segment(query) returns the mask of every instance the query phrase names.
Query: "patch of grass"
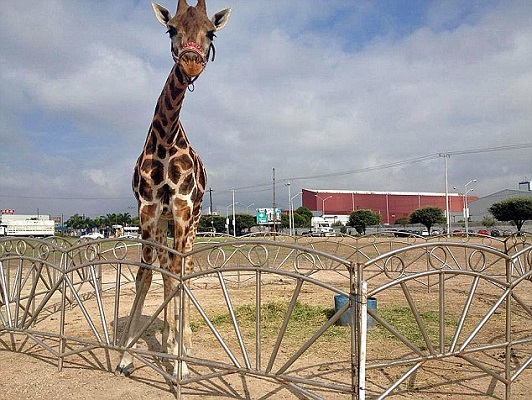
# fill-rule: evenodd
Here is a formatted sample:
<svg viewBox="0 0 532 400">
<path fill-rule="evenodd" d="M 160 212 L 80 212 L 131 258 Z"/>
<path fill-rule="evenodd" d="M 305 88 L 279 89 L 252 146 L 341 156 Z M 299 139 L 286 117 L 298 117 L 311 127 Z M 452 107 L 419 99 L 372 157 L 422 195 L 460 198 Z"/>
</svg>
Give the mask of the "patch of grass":
<svg viewBox="0 0 532 400">
<path fill-rule="evenodd" d="M 334 313 L 334 309 L 318 305 L 311 305 L 297 302 L 290 317 L 287 329 L 287 338 L 296 341 L 307 339 L 319 329 Z M 416 322 L 413 314 L 409 307 L 385 307 L 378 310 L 379 314 L 396 329 L 422 350 L 426 350 L 426 344 Z M 263 338 L 275 340 L 285 317 L 288 306 L 287 302 L 272 301 L 261 305 L 261 334 Z M 255 305 L 246 304 L 235 308 L 235 314 L 242 334 L 248 337 L 255 336 Z M 439 341 L 439 313 L 435 311 L 420 312 L 420 317 L 431 341 L 435 346 Z M 351 339 L 348 327 L 334 325 L 325 331 L 320 340 L 328 341 L 347 342 Z M 233 328 L 229 313 L 220 313 L 210 317 L 211 322 L 220 330 L 228 330 Z M 377 324 L 377 328 L 368 332 L 369 337 L 380 338 L 390 341 L 400 342 L 392 333 Z M 445 326 L 455 327 L 457 322 L 453 316 L 446 316 Z M 194 321 L 191 324 L 194 332 L 206 325 L 201 321 Z M 452 340 L 452 336 L 448 335 L 444 341 L 448 344 Z"/>
<path fill-rule="evenodd" d="M 287 330 L 287 336 L 292 339 L 299 339 L 308 338 L 317 330 L 334 314 L 334 310 L 323 306 L 317 306 L 296 302 L 294 309 L 289 319 Z M 277 335 L 287 312 L 288 306 L 288 302 L 281 302 L 273 301 L 261 305 L 261 333 L 265 338 L 274 339 Z M 255 305 L 244 304 L 235 309 L 235 315 L 242 333 L 247 336 L 253 336 L 255 333 L 256 311 Z M 336 326 L 332 326 L 322 336 L 323 340 L 345 339 L 349 339 L 349 330 L 344 327 Z M 232 324 L 229 313 L 222 313 L 210 316 L 210 321 L 219 329 L 225 329 L 230 328 Z M 195 321 L 191 324 L 193 330 L 198 330 L 203 323 Z"/>
<path fill-rule="evenodd" d="M 379 314 L 396 329 L 422 350 L 426 350 L 426 345 L 421 332 L 415 320 L 414 315 L 409 307 L 388 307 L 379 309 Z M 420 312 L 419 316 L 422 321 L 430 341 L 436 345 L 439 341 L 439 325 L 440 323 L 438 311 L 427 311 L 425 312 Z M 389 340 L 400 341 L 389 331 L 377 323 L 377 329 L 369 332 L 372 335 L 380 336 Z M 454 317 L 446 315 L 445 326 L 454 327 L 457 322 Z M 453 339 L 450 335 L 445 338 L 447 345 Z"/>
</svg>

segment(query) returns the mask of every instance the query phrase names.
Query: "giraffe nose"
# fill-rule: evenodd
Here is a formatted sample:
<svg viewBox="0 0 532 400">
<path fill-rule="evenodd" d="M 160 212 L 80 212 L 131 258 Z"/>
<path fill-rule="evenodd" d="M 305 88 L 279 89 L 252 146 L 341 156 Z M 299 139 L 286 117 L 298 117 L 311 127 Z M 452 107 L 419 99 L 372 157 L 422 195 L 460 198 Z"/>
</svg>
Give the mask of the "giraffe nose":
<svg viewBox="0 0 532 400">
<path fill-rule="evenodd" d="M 183 48 L 179 54 L 178 58 L 181 66 L 184 71 L 187 75 L 191 77 L 195 77 L 199 75 L 203 70 L 205 66 L 206 62 L 203 52 L 202 48 L 198 44 L 193 42 L 188 42 Z"/>
<path fill-rule="evenodd" d="M 179 58 L 179 63 L 184 72 L 190 77 L 195 77 L 199 75 L 203 72 L 205 65 L 202 59 L 199 55 L 190 54 L 186 54 Z"/>
</svg>

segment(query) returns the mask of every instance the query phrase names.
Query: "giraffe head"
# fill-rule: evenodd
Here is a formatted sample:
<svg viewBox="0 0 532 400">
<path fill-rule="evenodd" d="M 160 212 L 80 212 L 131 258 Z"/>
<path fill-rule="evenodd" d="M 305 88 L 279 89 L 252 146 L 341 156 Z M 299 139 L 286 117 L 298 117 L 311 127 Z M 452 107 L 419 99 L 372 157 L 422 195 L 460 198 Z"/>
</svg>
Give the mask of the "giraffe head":
<svg viewBox="0 0 532 400">
<path fill-rule="evenodd" d="M 174 61 L 179 64 L 180 70 L 185 76 L 188 82 L 195 80 L 203 71 L 212 50 L 212 58 L 214 61 L 214 51 L 213 40 L 215 36 L 215 32 L 223 28 L 227 23 L 231 12 L 230 8 L 219 11 L 212 18 L 208 18 L 206 9 L 205 0 L 198 0 L 197 6 L 189 6 L 186 0 L 179 0 L 176 13 L 173 17 L 169 11 L 164 7 L 155 3 L 151 3 L 157 19 L 166 28 L 171 40 L 171 51 Z"/>
</svg>

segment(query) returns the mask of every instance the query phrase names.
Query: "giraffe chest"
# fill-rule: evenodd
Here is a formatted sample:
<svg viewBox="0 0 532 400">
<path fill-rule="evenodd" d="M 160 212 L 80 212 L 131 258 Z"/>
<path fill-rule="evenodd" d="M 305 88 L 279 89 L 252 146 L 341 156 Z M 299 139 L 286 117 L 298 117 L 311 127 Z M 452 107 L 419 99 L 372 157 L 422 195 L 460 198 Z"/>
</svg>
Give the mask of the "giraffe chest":
<svg viewBox="0 0 532 400">
<path fill-rule="evenodd" d="M 137 198 L 146 201 L 157 201 L 163 204 L 170 204 L 174 197 L 189 197 L 196 199 L 203 196 L 205 185 L 205 174 L 202 162 L 194 151 L 189 146 L 185 152 L 175 148 L 163 148 L 160 145 L 156 152 L 150 153 L 144 152 L 139 158 L 135 170 L 133 185 Z"/>
</svg>

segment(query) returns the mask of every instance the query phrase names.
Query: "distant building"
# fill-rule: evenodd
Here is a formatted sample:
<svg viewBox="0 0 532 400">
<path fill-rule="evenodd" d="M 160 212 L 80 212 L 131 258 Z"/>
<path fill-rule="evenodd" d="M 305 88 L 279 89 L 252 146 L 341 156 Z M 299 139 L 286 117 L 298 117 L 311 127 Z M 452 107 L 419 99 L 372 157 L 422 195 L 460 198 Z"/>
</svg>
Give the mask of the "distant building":
<svg viewBox="0 0 532 400">
<path fill-rule="evenodd" d="M 381 223 L 393 225 L 398 218 L 408 218 L 413 211 L 419 208 L 427 206 L 437 207 L 445 211 L 445 193 L 406 192 L 358 191 L 302 189 L 302 205 L 318 215 L 322 215 L 345 223 L 352 211 L 360 209 L 369 209 L 381 215 Z M 463 218 L 463 196 L 455 193 L 448 193 L 450 214 Z M 477 196 L 467 196 L 468 203 L 476 200 Z"/>
<path fill-rule="evenodd" d="M 512 198 L 519 197 L 532 197 L 532 191 L 530 191 L 530 185 L 526 186 L 521 186 L 521 182 L 519 187 L 528 187 L 528 190 L 518 190 L 506 189 L 480 198 L 469 206 L 470 210 L 470 219 L 473 221 L 482 221 L 483 218 L 487 216 L 493 216 L 489 213 L 488 209 L 495 203 Z"/>
<path fill-rule="evenodd" d="M 532 191 L 531 182 L 529 181 L 522 181 L 524 182 L 519 182 L 519 190 L 522 191 Z"/>
</svg>

